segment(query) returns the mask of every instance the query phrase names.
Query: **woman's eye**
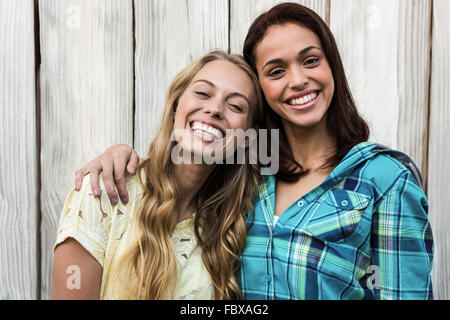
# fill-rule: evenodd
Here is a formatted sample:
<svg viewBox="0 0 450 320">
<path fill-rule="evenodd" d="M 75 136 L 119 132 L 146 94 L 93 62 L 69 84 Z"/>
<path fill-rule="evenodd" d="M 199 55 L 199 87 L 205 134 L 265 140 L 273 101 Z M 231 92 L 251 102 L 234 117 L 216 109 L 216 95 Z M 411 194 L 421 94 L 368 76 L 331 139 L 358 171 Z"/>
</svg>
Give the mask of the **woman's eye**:
<svg viewBox="0 0 450 320">
<path fill-rule="evenodd" d="M 195 91 L 196 94 L 203 97 L 208 97 L 210 96 L 206 93 L 201 91 Z"/>
<path fill-rule="evenodd" d="M 233 104 L 231 104 L 229 105 L 240 112 L 244 111 L 243 110 L 239 105 Z"/>
<path fill-rule="evenodd" d="M 282 75 L 283 74 L 283 70 L 281 69 L 275 69 L 269 72 L 269 74 L 270 77 L 277 77 Z"/>
<path fill-rule="evenodd" d="M 320 60 L 320 58 L 316 57 L 312 57 L 305 60 L 305 65 L 312 65 L 317 64 Z"/>
</svg>

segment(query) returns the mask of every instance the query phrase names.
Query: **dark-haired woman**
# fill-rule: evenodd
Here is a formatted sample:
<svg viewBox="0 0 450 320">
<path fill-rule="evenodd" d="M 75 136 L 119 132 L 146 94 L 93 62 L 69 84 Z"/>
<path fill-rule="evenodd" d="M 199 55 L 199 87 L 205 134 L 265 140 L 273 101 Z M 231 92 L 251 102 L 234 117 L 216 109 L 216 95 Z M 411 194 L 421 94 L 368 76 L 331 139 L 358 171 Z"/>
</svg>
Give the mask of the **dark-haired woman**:
<svg viewBox="0 0 450 320">
<path fill-rule="evenodd" d="M 274 7 L 257 18 L 250 28 L 245 41 L 243 53 L 245 58 L 257 73 L 265 98 L 265 119 L 262 127 L 280 130 L 280 170 L 273 176 L 266 177 L 260 188 L 259 197 L 248 217 L 250 227 L 239 273 L 242 292 L 246 299 L 432 299 L 431 271 L 433 251 L 433 240 L 427 213 L 427 198 L 422 190 L 420 173 L 407 155 L 368 141 L 369 129 L 358 113 L 349 89 L 336 43 L 326 23 L 313 11 L 294 3 L 284 3 Z M 130 148 L 116 146 L 102 156 L 111 162 L 124 163 L 119 169 L 114 165 L 115 174 L 122 174 L 131 152 Z M 94 173 L 103 167 L 99 158 L 78 171 L 78 179 L 89 171 Z M 114 182 L 110 178 L 108 194 L 115 197 Z M 123 186 L 118 183 L 119 193 L 125 194 Z M 106 170 L 113 172 L 110 165 Z"/>
</svg>

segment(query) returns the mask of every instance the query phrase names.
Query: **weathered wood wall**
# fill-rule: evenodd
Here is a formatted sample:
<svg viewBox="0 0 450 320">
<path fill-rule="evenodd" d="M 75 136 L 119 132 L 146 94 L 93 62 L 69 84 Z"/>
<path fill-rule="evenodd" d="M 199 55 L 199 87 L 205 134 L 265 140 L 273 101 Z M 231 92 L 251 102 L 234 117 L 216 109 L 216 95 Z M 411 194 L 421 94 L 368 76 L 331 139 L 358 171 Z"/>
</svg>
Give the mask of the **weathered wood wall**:
<svg viewBox="0 0 450 320">
<path fill-rule="evenodd" d="M 428 129 L 429 133 L 428 158 L 428 194 L 430 205 L 430 217 L 435 239 L 435 261 L 433 269 L 434 292 L 437 297 L 444 299 L 450 299 L 450 214 L 450 207 L 447 201 L 450 199 L 450 141 L 449 136 L 450 112 L 449 108 L 450 90 L 450 30 L 448 24 L 450 17 L 450 1 L 444 0 L 434 0 L 433 15 L 432 50 L 430 104 Z"/>
<path fill-rule="evenodd" d="M 169 82 L 186 64 L 212 49 L 218 48 L 239 54 L 250 23 L 262 12 L 282 0 L 68 0 L 0 0 L 0 151 L 0 299 L 46 299 L 50 296 L 51 280 L 52 248 L 62 204 L 74 181 L 74 171 L 111 144 L 126 143 L 133 146 L 141 156 L 146 156 L 148 144 L 157 129 Z M 435 257 L 433 275 L 435 298 L 450 299 L 450 259 L 449 248 L 450 210 L 445 204 L 450 184 L 448 124 L 450 117 L 446 103 L 450 97 L 450 32 L 446 23 L 450 18 L 450 4 L 448 0 L 304 0 L 299 2 L 315 10 L 330 26 L 336 38 L 355 100 L 371 127 L 373 140 L 399 149 L 411 155 L 423 172 L 430 202 L 430 216 L 435 238 Z"/>
<path fill-rule="evenodd" d="M 140 155 L 146 156 L 149 142 L 159 126 L 158 120 L 162 114 L 164 108 L 166 92 L 171 81 L 176 74 L 190 62 L 200 57 L 205 53 L 216 48 L 228 50 L 228 0 L 216 0 L 160 1 L 135 0 L 135 34 L 136 40 L 135 63 L 135 104 L 135 148 Z"/>
<path fill-rule="evenodd" d="M 39 161 L 37 147 L 37 118 L 35 80 L 35 44 L 34 5 L 32 1 L 0 1 L 0 299 L 31 299 L 36 298 L 40 285 L 39 248 L 39 192 L 38 173 Z"/>
<path fill-rule="evenodd" d="M 42 298 L 48 297 L 50 292 L 52 249 L 58 224 L 61 207 L 73 182 L 73 168 L 93 157 L 112 143 L 133 143 L 133 39 L 132 32 L 133 18 L 132 1 L 114 0 L 90 1 L 46 0 L 39 2 L 41 69 L 40 79 L 41 91 L 41 208 L 41 288 Z"/>
</svg>

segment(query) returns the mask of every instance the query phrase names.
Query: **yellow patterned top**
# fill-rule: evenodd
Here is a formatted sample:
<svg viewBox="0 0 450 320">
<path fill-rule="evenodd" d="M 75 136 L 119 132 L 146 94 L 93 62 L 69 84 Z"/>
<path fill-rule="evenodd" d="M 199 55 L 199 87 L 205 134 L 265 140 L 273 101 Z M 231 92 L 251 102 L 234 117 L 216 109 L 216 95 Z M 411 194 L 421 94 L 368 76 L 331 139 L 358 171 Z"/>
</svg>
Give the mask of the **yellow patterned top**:
<svg viewBox="0 0 450 320">
<path fill-rule="evenodd" d="M 101 199 L 95 198 L 92 194 L 89 175 L 84 178 L 81 190 L 77 193 L 73 188 L 66 199 L 59 224 L 55 246 L 70 238 L 74 238 L 99 262 L 103 269 L 100 299 L 117 299 L 124 296 L 127 285 L 121 286 L 116 277 L 111 276 L 112 270 L 124 252 L 137 240 L 133 231 L 134 223 L 133 217 L 143 192 L 136 176 L 127 175 L 126 184 L 129 195 L 129 201 L 125 206 L 120 200 L 117 205 L 112 206 L 107 195 L 101 175 L 99 181 L 102 192 Z M 178 274 L 174 299 L 213 299 L 213 287 L 211 278 L 203 263 L 201 255 L 201 249 L 197 244 L 193 226 L 193 217 L 178 223 L 172 236 L 178 267 Z"/>
</svg>

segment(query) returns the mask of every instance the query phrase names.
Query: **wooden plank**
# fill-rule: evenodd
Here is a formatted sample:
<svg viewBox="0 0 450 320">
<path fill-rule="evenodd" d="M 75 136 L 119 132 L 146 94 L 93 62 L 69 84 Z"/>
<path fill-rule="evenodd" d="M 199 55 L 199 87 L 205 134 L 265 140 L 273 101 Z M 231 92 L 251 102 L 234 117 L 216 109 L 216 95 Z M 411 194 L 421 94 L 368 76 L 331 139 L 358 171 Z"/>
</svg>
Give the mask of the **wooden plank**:
<svg viewBox="0 0 450 320">
<path fill-rule="evenodd" d="M 399 32 L 398 27 L 399 5 L 398 1 L 352 0 L 332 0 L 330 11 L 330 25 L 337 41 L 351 89 L 359 109 L 371 127 L 371 140 L 379 142 L 397 148 L 397 139 L 399 112 L 399 92 L 397 84 L 398 74 L 398 46 Z"/>
<path fill-rule="evenodd" d="M 38 294 L 38 220 L 38 181 L 36 133 L 34 21 L 34 4 L 32 0 L 24 1 L 0 1 L 0 133 L 0 285 L 0 299 L 38 299 Z"/>
<path fill-rule="evenodd" d="M 136 48 L 135 56 L 136 92 L 135 141 L 135 148 L 142 157 L 146 156 L 149 143 L 158 128 L 165 102 L 166 91 L 171 81 L 176 74 L 189 63 L 211 50 L 218 48 L 228 51 L 228 0 L 155 0 L 151 1 L 143 0 L 135 0 L 135 26 Z"/>
<path fill-rule="evenodd" d="M 275 5 L 287 1 L 279 0 L 248 0 L 244 1 L 238 0 L 231 0 L 230 17 L 230 47 L 232 53 L 241 53 L 246 35 L 251 24 L 259 15 L 268 10 Z M 291 1 L 293 2 L 297 2 L 310 8 L 320 15 L 327 22 L 328 0 L 304 0 L 302 1 Z"/>
<path fill-rule="evenodd" d="M 448 137 L 448 126 L 450 122 L 450 111 L 448 105 L 450 98 L 450 63 L 449 59 L 450 53 L 450 31 L 448 27 L 448 21 L 450 21 L 450 2 L 446 0 L 433 0 L 433 6 L 432 66 L 429 137 L 428 172 L 428 189 L 430 208 L 430 216 L 435 242 L 435 252 L 433 270 L 433 282 L 435 298 L 449 300 L 450 296 L 450 286 L 449 282 L 450 276 L 450 256 L 449 252 L 450 244 L 450 211 L 448 203 L 450 184 L 450 141 Z"/>
<path fill-rule="evenodd" d="M 403 1 L 375 0 L 331 0 L 330 15 L 330 24 L 337 41 L 351 89 L 359 109 L 370 125 L 372 133 L 370 139 L 403 151 L 410 155 L 420 168 L 423 164 L 423 159 L 426 121 L 428 70 L 428 33 L 430 7 L 428 0 Z"/>
<path fill-rule="evenodd" d="M 398 22 L 399 28 L 397 47 L 398 45 L 398 56 L 397 63 L 398 77 L 397 81 L 399 96 L 399 108 L 397 138 L 397 148 L 409 154 L 421 170 L 425 181 L 427 177 L 426 157 L 427 147 L 427 112 L 429 96 L 430 48 L 431 38 L 430 34 L 431 20 L 431 2 L 427 0 L 399 0 Z"/>
<path fill-rule="evenodd" d="M 42 60 L 41 71 L 42 104 L 41 163 L 42 190 L 41 197 L 42 222 L 41 226 L 42 246 L 42 298 L 48 298 L 51 291 L 51 267 L 53 256 L 52 251 L 61 210 L 66 196 L 74 184 L 74 171 L 112 144 L 125 143 L 132 145 L 133 135 L 133 37 L 132 33 L 133 13 L 132 0 L 101 0 L 97 1 L 81 0 L 41 0 L 39 4 L 41 51 Z"/>
</svg>

